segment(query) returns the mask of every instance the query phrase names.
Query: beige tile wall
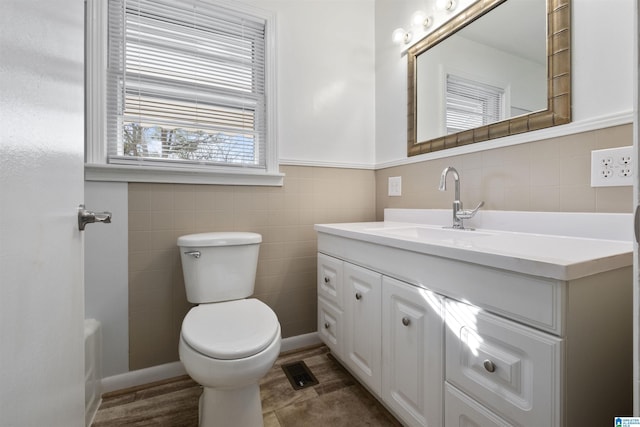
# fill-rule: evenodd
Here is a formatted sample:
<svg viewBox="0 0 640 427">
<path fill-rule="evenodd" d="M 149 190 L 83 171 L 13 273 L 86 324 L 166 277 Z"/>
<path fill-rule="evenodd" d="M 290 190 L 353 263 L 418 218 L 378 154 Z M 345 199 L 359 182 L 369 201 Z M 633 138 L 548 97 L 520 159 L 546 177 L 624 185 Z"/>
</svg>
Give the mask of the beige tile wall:
<svg viewBox="0 0 640 427">
<path fill-rule="evenodd" d="M 375 173 L 370 170 L 361 170 L 284 166 L 280 169 L 286 174 L 284 187 L 242 187 L 205 185 L 129 184 L 129 311 L 130 371 L 178 360 L 177 349 L 181 321 L 190 307 L 186 299 L 178 250 L 175 244 L 178 236 L 196 232 L 240 230 L 257 232 L 263 235 L 254 295 L 272 307 L 278 316 L 284 337 L 316 331 L 316 235 L 312 224 L 327 222 L 372 221 L 375 215 Z"/>
<path fill-rule="evenodd" d="M 186 300 L 178 251 L 175 243 L 178 236 L 197 232 L 237 230 L 258 232 L 263 235 L 256 284 L 255 296 L 269 304 L 277 314 L 285 337 L 316 331 L 316 236 L 312 225 L 317 223 L 382 220 L 384 207 L 421 208 L 449 208 L 453 199 L 452 186 L 444 194 L 436 189 L 443 167 L 452 165 L 460 172 L 462 185 L 461 196 L 467 208 L 485 200 L 485 209 L 510 210 L 632 212 L 632 191 L 630 187 L 590 188 L 590 151 L 594 149 L 632 145 L 632 126 L 625 125 L 616 127 L 509 147 L 373 171 L 311 167 L 282 166 L 281 170 L 287 174 L 282 188 L 155 184 L 129 184 L 129 311 L 130 369 L 133 370 L 178 360 L 177 345 L 181 322 L 190 306 Z M 387 178 L 402 175 L 402 197 L 387 197 Z"/>
<path fill-rule="evenodd" d="M 466 209 L 474 207 L 481 201 L 485 201 L 485 209 L 500 210 L 601 212 L 632 212 L 632 187 L 612 187 L 590 188 L 590 150 L 632 145 L 632 125 L 623 125 L 604 129 L 513 146 L 390 168 L 376 171 L 376 218 L 382 221 L 384 208 L 450 208 L 453 200 L 453 185 L 447 187 L 447 192 L 441 192 L 437 189 L 441 172 L 446 166 L 454 166 L 461 175 L 461 198 Z M 402 176 L 402 197 L 387 196 L 389 176 Z"/>
</svg>

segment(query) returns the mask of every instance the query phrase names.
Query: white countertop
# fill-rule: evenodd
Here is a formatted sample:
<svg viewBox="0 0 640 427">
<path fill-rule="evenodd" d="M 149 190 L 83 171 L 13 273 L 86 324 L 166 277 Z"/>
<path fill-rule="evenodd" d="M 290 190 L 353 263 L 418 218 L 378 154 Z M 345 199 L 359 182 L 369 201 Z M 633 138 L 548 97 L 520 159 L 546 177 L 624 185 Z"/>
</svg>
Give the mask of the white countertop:
<svg viewBox="0 0 640 427">
<path fill-rule="evenodd" d="M 331 224 L 318 224 L 314 227 L 318 232 L 431 255 L 503 269 L 520 273 L 566 281 L 632 265 L 633 259 L 633 243 L 629 240 L 612 240 L 597 238 L 485 229 L 479 228 L 473 231 L 445 229 L 440 225 L 390 221 L 372 222 Z"/>
</svg>

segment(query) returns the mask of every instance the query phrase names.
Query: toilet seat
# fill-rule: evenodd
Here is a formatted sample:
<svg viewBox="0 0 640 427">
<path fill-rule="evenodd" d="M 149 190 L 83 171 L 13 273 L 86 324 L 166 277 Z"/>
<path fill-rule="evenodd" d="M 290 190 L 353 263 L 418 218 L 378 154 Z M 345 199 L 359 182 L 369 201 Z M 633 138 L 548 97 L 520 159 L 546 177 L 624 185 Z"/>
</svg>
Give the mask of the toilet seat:
<svg viewBox="0 0 640 427">
<path fill-rule="evenodd" d="M 200 353 L 212 358 L 227 360 L 246 358 L 261 352 L 265 349 L 278 337 L 280 328 L 276 315 L 269 307 L 257 299 L 252 298 L 218 303 L 202 304 L 191 309 L 187 314 L 183 322 L 181 334 L 185 343 Z"/>
</svg>

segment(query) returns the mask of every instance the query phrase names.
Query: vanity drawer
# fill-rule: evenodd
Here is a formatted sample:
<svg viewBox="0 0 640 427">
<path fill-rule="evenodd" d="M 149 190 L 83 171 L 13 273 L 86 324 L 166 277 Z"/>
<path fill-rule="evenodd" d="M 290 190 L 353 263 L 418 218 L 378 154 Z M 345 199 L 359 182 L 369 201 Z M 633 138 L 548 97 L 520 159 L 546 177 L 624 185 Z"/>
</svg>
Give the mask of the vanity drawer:
<svg viewBox="0 0 640 427">
<path fill-rule="evenodd" d="M 562 340 L 485 312 L 475 307 L 452 300 L 446 300 L 446 319 L 447 329 L 445 341 L 446 367 L 446 380 L 511 423 L 524 426 L 542 425 L 560 426 L 560 379 Z"/>
<path fill-rule="evenodd" d="M 318 295 L 326 299 L 337 306 L 338 308 L 342 308 L 343 304 L 343 261 L 339 259 L 331 257 L 321 253 L 318 253 L 317 275 Z"/>
<path fill-rule="evenodd" d="M 343 322 L 342 311 L 337 308 L 333 305 L 322 298 L 318 298 L 318 333 L 321 339 L 333 353 L 339 357 L 342 357 L 343 345 Z"/>
<path fill-rule="evenodd" d="M 445 427 L 467 427 L 471 426 L 478 427 L 511 427 L 511 425 L 482 406 L 451 385 L 445 382 Z"/>
</svg>

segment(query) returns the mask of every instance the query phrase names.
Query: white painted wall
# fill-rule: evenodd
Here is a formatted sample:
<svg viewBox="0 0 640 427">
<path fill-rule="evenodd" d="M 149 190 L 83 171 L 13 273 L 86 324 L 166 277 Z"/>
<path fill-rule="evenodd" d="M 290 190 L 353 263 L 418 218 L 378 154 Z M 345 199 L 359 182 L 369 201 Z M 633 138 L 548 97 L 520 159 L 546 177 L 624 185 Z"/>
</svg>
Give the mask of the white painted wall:
<svg viewBox="0 0 640 427">
<path fill-rule="evenodd" d="M 128 183 L 94 182 L 87 181 L 85 185 L 85 204 L 88 210 L 96 212 L 108 211 L 112 213 L 112 224 L 97 224 L 88 226 L 85 232 L 85 317 L 98 319 L 102 324 L 102 375 L 107 377 L 128 371 L 129 340 L 128 335 Z"/>
<path fill-rule="evenodd" d="M 278 134 L 279 158 L 283 163 L 304 164 L 342 165 L 372 167 L 374 162 L 375 79 L 374 72 L 374 0 L 238 0 L 244 3 L 277 12 Z"/>
<path fill-rule="evenodd" d="M 588 122 L 598 122 L 611 116 L 620 115 L 631 117 L 633 93 L 632 84 L 633 58 L 631 54 L 633 46 L 633 24 L 634 0 L 572 0 L 572 59 L 573 123 L 561 127 L 567 133 Z M 407 103 L 406 86 L 406 57 L 400 55 L 400 48 L 391 42 L 391 33 L 395 28 L 405 25 L 414 11 L 424 7 L 425 0 L 376 0 L 375 22 L 376 58 L 376 165 L 382 165 L 406 159 L 406 107 Z M 535 134 L 548 135 L 544 130 L 527 135 L 535 138 Z M 514 140 L 519 137 L 509 137 L 502 140 Z"/>
</svg>

